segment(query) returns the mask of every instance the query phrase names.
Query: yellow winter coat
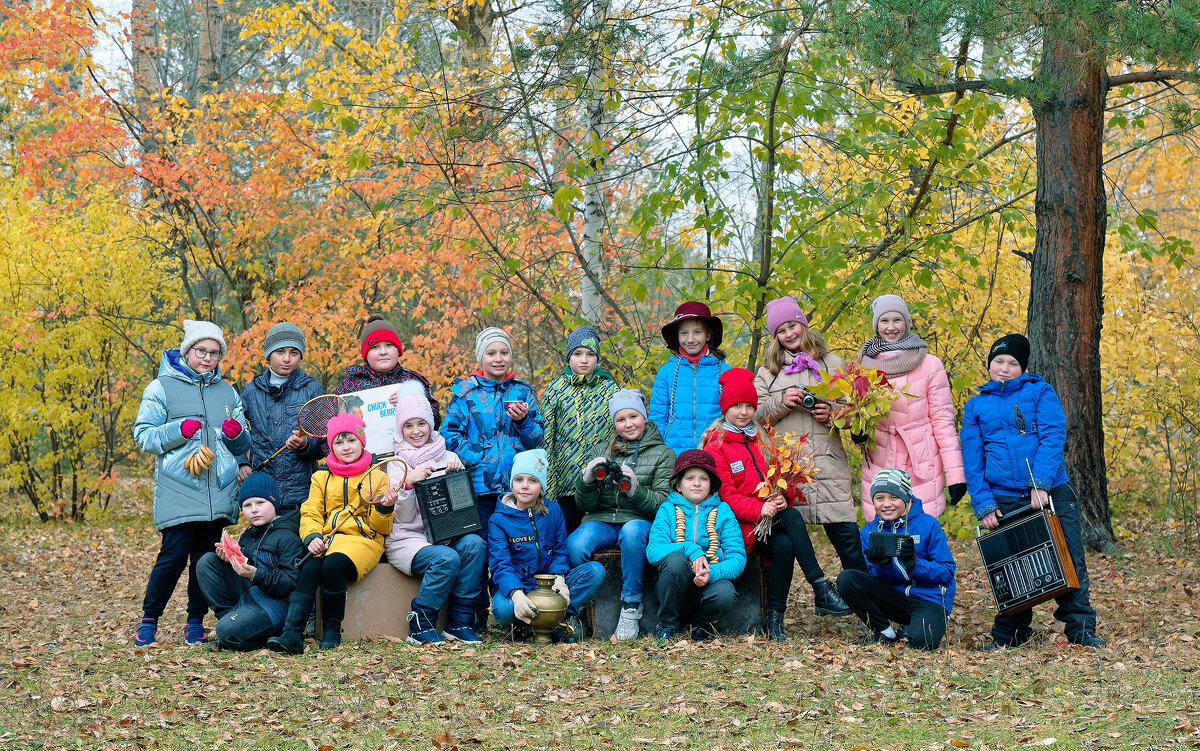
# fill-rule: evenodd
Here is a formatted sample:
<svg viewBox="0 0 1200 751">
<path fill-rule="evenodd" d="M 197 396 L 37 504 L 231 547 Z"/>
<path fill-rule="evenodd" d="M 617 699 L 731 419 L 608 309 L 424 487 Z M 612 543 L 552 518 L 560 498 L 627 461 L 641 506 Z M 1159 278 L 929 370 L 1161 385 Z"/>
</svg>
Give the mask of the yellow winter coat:
<svg viewBox="0 0 1200 751">
<path fill-rule="evenodd" d="M 355 565 L 359 581 L 378 563 L 384 548 L 384 540 L 392 529 L 393 519 L 392 508 L 361 503 L 357 490 L 360 480 L 372 470 L 344 478 L 333 474 L 325 468 L 313 473 L 309 497 L 302 506 L 299 534 L 306 545 L 313 535 L 327 536 L 334 532 L 326 554 L 340 553 L 350 558 Z"/>
</svg>

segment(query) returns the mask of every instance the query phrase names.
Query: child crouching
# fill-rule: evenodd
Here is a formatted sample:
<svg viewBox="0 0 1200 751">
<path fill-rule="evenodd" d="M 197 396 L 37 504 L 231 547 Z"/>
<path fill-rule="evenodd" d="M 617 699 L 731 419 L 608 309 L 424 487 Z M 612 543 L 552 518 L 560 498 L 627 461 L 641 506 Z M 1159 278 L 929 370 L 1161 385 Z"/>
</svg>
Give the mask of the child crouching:
<svg viewBox="0 0 1200 751">
<path fill-rule="evenodd" d="M 486 561 L 486 545 L 479 535 L 469 533 L 447 544 L 433 545 L 427 539 L 414 485 L 438 472 L 463 470 L 463 465 L 456 454 L 447 450 L 445 440 L 433 427 L 434 418 L 428 401 L 423 395 L 405 394 L 398 397 L 395 414 L 394 455 L 410 467 L 402 486 L 398 476 L 392 476 L 392 484 L 399 486 L 392 530 L 385 542 L 387 560 L 399 570 L 420 580 L 420 590 L 412 600 L 407 641 L 411 643 L 442 645 L 447 639 L 473 643 L 482 641 L 473 627 L 476 603 L 483 586 L 483 572 Z M 440 609 L 449 602 L 449 612 L 444 637 L 435 630 Z M 388 470 L 398 472 L 398 463 L 391 463 Z"/>
<path fill-rule="evenodd" d="M 673 491 L 659 508 L 650 531 L 646 560 L 658 568 L 659 625 L 655 635 L 661 639 L 672 638 L 679 630 L 682 622 L 691 621 L 694 625 L 692 637 L 701 640 L 716 633 L 716 624 L 737 598 L 733 582 L 744 570 L 747 558 L 738 522 L 728 505 L 721 501 L 717 493 L 721 484 L 713 457 L 704 451 L 693 449 L 683 452 L 676 461 L 672 479 Z"/>
<path fill-rule="evenodd" d="M 281 632 L 290 596 L 296 584 L 298 570 L 295 562 L 303 555 L 303 548 L 295 531 L 288 522 L 278 516 L 279 506 L 277 487 L 273 477 L 263 472 L 249 474 L 240 489 L 241 511 L 250 526 L 237 540 L 245 560 L 230 559 L 220 542 L 216 544 L 216 550 L 201 557 L 197 566 L 197 576 L 201 590 L 218 619 L 214 632 L 218 648 L 234 650 L 256 650 L 265 646 L 268 638 Z"/>
<path fill-rule="evenodd" d="M 911 496 L 911 480 L 907 472 L 894 468 L 884 468 L 876 473 L 870 485 L 870 498 L 876 517 L 862 528 L 859 535 L 869 571 L 845 570 L 839 575 L 837 585 L 842 596 L 858 617 L 870 627 L 872 633 L 860 641 L 860 645 L 895 642 L 899 637 L 890 623 L 894 622 L 906 625 L 904 632 L 911 646 L 928 650 L 937 649 L 943 639 L 955 594 L 955 563 L 937 518 L 923 512 L 920 499 Z"/>
<path fill-rule="evenodd" d="M 578 614 L 593 597 L 603 582 L 605 574 L 602 563 L 590 561 L 574 568 L 569 567 L 565 544 L 566 536 L 564 518 L 556 502 L 544 502 L 542 495 L 550 465 L 544 448 L 520 452 L 514 457 L 511 472 L 511 491 L 503 497 L 489 521 L 489 562 L 493 584 L 492 616 L 501 627 L 511 627 L 518 621 L 529 624 L 537 611 L 526 592 L 536 588 L 536 574 L 555 575 L 553 589 L 569 602 L 564 623 L 555 629 L 553 636 L 559 642 L 573 643 L 584 634 Z"/>
</svg>

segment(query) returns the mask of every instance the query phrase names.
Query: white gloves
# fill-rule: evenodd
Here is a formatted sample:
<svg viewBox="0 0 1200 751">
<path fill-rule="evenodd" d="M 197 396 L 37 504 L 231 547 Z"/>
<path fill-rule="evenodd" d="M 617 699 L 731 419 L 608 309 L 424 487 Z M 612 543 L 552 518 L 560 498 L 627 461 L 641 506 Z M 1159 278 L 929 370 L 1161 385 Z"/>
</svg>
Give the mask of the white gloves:
<svg viewBox="0 0 1200 751">
<path fill-rule="evenodd" d="M 570 591 L 565 582 L 565 578 L 561 575 L 556 575 L 554 582 L 551 588 L 566 600 L 569 605 L 570 602 Z"/>
<path fill-rule="evenodd" d="M 607 460 L 603 457 L 596 457 L 586 465 L 582 471 L 582 478 L 584 483 L 591 484 L 594 482 L 593 473 L 595 469 Z"/>
<path fill-rule="evenodd" d="M 514 607 L 514 613 L 516 618 L 524 623 L 529 624 L 537 613 L 537 609 L 532 602 L 524 592 L 520 590 L 515 590 L 511 596 Z"/>
<path fill-rule="evenodd" d="M 638 488 L 639 483 L 633 468 L 627 465 L 621 465 L 622 473 L 630 483 L 630 487 L 628 491 L 624 491 L 627 496 L 632 497 Z"/>
</svg>

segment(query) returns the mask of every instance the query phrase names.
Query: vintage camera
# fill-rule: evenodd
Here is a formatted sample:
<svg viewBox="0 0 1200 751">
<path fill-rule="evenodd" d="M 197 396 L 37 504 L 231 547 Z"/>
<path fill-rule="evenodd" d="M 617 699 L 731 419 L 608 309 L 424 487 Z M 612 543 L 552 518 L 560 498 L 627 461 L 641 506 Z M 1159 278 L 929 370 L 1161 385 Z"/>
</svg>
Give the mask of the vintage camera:
<svg viewBox="0 0 1200 751">
<path fill-rule="evenodd" d="M 607 485 L 614 485 L 619 491 L 628 492 L 632 485 L 628 478 L 624 475 L 620 464 L 612 459 L 608 459 L 602 464 L 595 467 L 592 473 L 593 480 L 602 486 Z"/>
<path fill-rule="evenodd" d="M 805 409 L 810 411 L 823 401 L 822 399 L 810 391 L 806 388 L 801 390 L 801 400 L 800 405 Z"/>
</svg>

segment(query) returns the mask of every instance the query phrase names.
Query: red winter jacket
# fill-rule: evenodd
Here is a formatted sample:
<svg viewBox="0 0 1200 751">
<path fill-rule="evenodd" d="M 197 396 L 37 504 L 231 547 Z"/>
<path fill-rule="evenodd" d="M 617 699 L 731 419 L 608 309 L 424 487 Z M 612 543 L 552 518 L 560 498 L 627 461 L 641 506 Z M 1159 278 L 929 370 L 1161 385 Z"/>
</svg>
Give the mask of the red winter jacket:
<svg viewBox="0 0 1200 751">
<path fill-rule="evenodd" d="M 717 473 L 721 480 L 720 499 L 730 506 L 739 523 L 747 551 L 751 550 L 755 543 L 754 528 L 761 518 L 763 500 L 757 495 L 757 488 L 765 477 L 768 466 L 757 436 L 749 439 L 742 433 L 726 431 L 715 432 L 702 448 L 715 459 Z M 795 503 L 795 494 L 789 491 L 784 494 L 791 506 Z"/>
</svg>

